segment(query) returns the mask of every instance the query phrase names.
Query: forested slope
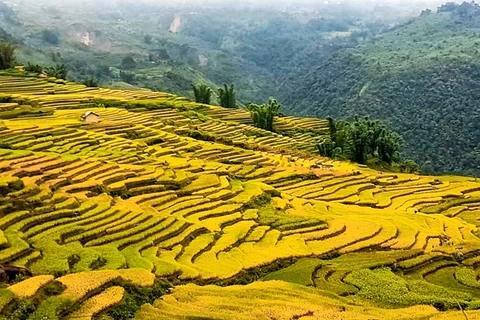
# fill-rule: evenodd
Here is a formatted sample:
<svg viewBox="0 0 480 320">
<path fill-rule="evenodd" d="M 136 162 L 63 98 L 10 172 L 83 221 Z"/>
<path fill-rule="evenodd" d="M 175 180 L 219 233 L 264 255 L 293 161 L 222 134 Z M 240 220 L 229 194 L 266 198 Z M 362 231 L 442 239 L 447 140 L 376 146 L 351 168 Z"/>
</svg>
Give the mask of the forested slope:
<svg viewBox="0 0 480 320">
<path fill-rule="evenodd" d="M 339 118 L 347 118 L 356 115 L 368 115 L 388 120 L 396 130 L 402 134 L 410 153 L 427 173 L 480 174 L 480 154 L 479 150 L 480 132 L 478 125 L 480 114 L 478 107 L 480 79 L 479 49 L 480 9 L 476 4 L 465 4 L 459 6 L 448 4 L 440 8 L 437 13 L 426 11 L 418 18 L 358 47 L 339 52 L 328 59 L 312 59 L 309 67 L 292 75 L 286 82 L 290 85 L 283 91 L 285 100 L 297 114 L 325 116 L 329 115 Z"/>
</svg>

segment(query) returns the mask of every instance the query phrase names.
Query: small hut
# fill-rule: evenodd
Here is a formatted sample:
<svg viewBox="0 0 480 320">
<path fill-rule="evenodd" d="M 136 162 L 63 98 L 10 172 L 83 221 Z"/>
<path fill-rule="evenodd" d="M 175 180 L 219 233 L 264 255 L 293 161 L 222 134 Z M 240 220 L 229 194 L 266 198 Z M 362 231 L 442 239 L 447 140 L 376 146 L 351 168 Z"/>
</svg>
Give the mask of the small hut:
<svg viewBox="0 0 480 320">
<path fill-rule="evenodd" d="M 86 111 L 81 117 L 82 120 L 87 123 L 96 123 L 100 121 L 100 116 L 97 114 L 91 111 Z"/>
</svg>

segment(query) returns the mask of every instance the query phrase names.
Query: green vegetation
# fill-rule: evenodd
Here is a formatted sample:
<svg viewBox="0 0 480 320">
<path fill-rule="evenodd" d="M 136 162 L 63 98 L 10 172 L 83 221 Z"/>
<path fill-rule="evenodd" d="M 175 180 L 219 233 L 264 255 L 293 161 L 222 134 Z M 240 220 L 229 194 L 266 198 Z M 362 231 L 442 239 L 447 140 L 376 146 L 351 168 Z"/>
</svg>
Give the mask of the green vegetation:
<svg viewBox="0 0 480 320">
<path fill-rule="evenodd" d="M 250 111 L 253 122 L 256 127 L 273 132 L 274 130 L 274 118 L 278 115 L 280 110 L 282 106 L 274 99 L 270 98 L 266 104 L 259 105 L 255 104 L 251 104 L 247 105 L 247 109 Z"/>
<path fill-rule="evenodd" d="M 44 69 L 41 65 L 37 64 L 34 64 L 29 62 L 25 67 L 25 71 L 28 72 L 30 72 L 38 74 L 42 73 Z"/>
<path fill-rule="evenodd" d="M 376 302 L 379 305 L 385 307 L 398 307 L 419 304 L 430 304 L 442 311 L 453 308 L 458 308 L 459 303 L 465 308 L 470 298 L 466 295 L 458 292 L 454 292 L 423 280 L 406 280 L 396 275 L 386 268 L 374 270 L 362 269 L 354 271 L 348 274 L 344 280 L 346 283 L 351 284 L 360 289 L 358 295 L 363 298 Z"/>
<path fill-rule="evenodd" d="M 119 320 L 126 320 L 134 318 L 141 306 L 148 303 L 151 304 L 157 299 L 166 294 L 171 285 L 171 284 L 163 280 L 156 280 L 153 286 L 145 288 L 133 285 L 127 282 L 123 281 L 118 282 L 117 284 L 125 288 L 126 293 L 125 294 L 122 303 L 107 312 L 108 315 L 114 319 Z"/>
<path fill-rule="evenodd" d="M 88 77 L 90 78 L 86 78 L 83 83 L 85 85 L 88 87 L 98 87 L 98 80 L 93 77 Z"/>
<path fill-rule="evenodd" d="M 194 94 L 195 100 L 198 103 L 207 104 L 211 104 L 211 100 L 212 92 L 211 88 L 204 84 L 200 84 L 198 85 L 192 85 Z"/>
<path fill-rule="evenodd" d="M 45 30 L 43 31 L 42 32 L 42 40 L 47 43 L 53 45 L 57 45 L 61 42 L 60 41 L 59 37 L 56 31 L 52 30 Z"/>
<path fill-rule="evenodd" d="M 67 67 L 65 64 L 58 65 L 57 63 L 57 65 L 50 67 L 45 68 L 45 73 L 50 77 L 54 77 L 54 78 L 66 80 L 68 72 Z"/>
<path fill-rule="evenodd" d="M 338 121 L 328 118 L 329 124 L 329 136 L 323 138 L 317 147 L 320 155 L 327 157 L 341 159 L 347 159 L 362 164 L 367 163 L 367 160 L 376 159 L 389 165 L 401 162 L 400 150 L 401 146 L 401 139 L 399 135 L 389 129 L 381 121 L 373 120 L 368 117 L 360 119 L 356 116 L 354 122 Z M 403 165 L 402 172 L 418 172 L 418 168 L 412 160 L 408 160 Z"/>
<path fill-rule="evenodd" d="M 16 47 L 13 45 L 1 40 L 0 43 L 0 70 L 3 70 L 13 68 L 15 64 L 15 53 Z"/>
<path fill-rule="evenodd" d="M 369 115 L 374 118 L 386 121 L 392 129 L 401 134 L 406 143 L 406 154 L 418 163 L 422 171 L 428 173 L 449 173 L 480 176 L 479 168 L 471 164 L 479 162 L 478 144 L 479 136 L 473 129 L 478 121 L 476 103 L 480 98 L 476 89 L 479 85 L 479 70 L 478 29 L 480 25 L 480 7 L 474 3 L 465 3 L 461 5 L 453 4 L 440 8 L 438 13 L 425 13 L 421 16 L 390 30 L 373 40 L 362 43 L 356 47 L 340 51 L 323 59 L 309 60 L 305 68 L 300 68 L 289 77 L 279 96 L 285 103 L 289 111 L 299 115 L 331 116 L 337 119 L 351 119 L 357 114 L 361 117 Z"/>
<path fill-rule="evenodd" d="M 126 56 L 128 57 L 123 58 L 120 66 L 122 69 L 131 70 L 136 68 L 136 63 L 135 59 L 131 56 Z"/>
<path fill-rule="evenodd" d="M 237 104 L 236 99 L 236 94 L 233 83 L 229 88 L 226 84 L 224 84 L 224 88 L 220 88 L 219 91 L 218 97 L 220 105 L 221 106 L 225 108 L 236 108 Z"/>
<path fill-rule="evenodd" d="M 315 286 L 312 280 L 312 276 L 317 269 L 321 267 L 323 262 L 321 260 L 313 258 L 305 258 L 299 260 L 291 266 L 285 268 L 275 272 L 269 274 L 260 280 L 266 281 L 275 280 L 280 280 L 290 282 L 307 286 Z"/>
</svg>

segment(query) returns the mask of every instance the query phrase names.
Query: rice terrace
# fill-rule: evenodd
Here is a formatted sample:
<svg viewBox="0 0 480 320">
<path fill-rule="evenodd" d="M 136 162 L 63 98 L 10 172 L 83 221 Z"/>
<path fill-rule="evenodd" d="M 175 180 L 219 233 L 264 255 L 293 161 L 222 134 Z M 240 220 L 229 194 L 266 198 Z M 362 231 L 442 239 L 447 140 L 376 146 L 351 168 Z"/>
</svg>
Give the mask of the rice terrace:
<svg viewBox="0 0 480 320">
<path fill-rule="evenodd" d="M 253 126 L 249 111 L 199 104 L 171 94 L 144 90 L 121 90 L 94 88 L 62 80 L 4 73 L 0 78 L 0 210 L 0 310 L 2 319 L 385 319 L 480 319 L 480 305 L 480 241 L 478 234 L 480 207 L 480 183 L 473 178 L 449 176 L 438 177 L 382 172 L 348 162 L 330 160 L 316 155 L 316 137 L 328 134 L 328 121 L 287 116 L 275 118 L 276 134 Z"/>
</svg>

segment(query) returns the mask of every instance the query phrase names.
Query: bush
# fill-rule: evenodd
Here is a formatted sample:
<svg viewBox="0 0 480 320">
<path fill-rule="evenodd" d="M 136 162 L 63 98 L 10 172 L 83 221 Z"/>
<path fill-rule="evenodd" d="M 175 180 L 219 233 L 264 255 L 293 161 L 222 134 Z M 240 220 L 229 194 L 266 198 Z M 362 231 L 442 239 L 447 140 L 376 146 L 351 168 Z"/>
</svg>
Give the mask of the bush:
<svg viewBox="0 0 480 320">
<path fill-rule="evenodd" d="M 195 139 L 205 141 L 209 141 L 213 142 L 216 141 L 216 138 L 214 134 L 206 132 L 199 131 L 197 130 L 193 130 L 188 133 L 188 136 Z"/>
<path fill-rule="evenodd" d="M 97 259 L 92 262 L 89 266 L 89 268 L 93 270 L 97 270 L 106 265 L 108 261 L 104 258 L 102 257 L 98 257 Z"/>
<path fill-rule="evenodd" d="M 70 269 L 74 269 L 73 268 L 81 259 L 79 255 L 75 254 L 74 254 L 70 256 L 69 256 L 67 260 Z"/>
</svg>

